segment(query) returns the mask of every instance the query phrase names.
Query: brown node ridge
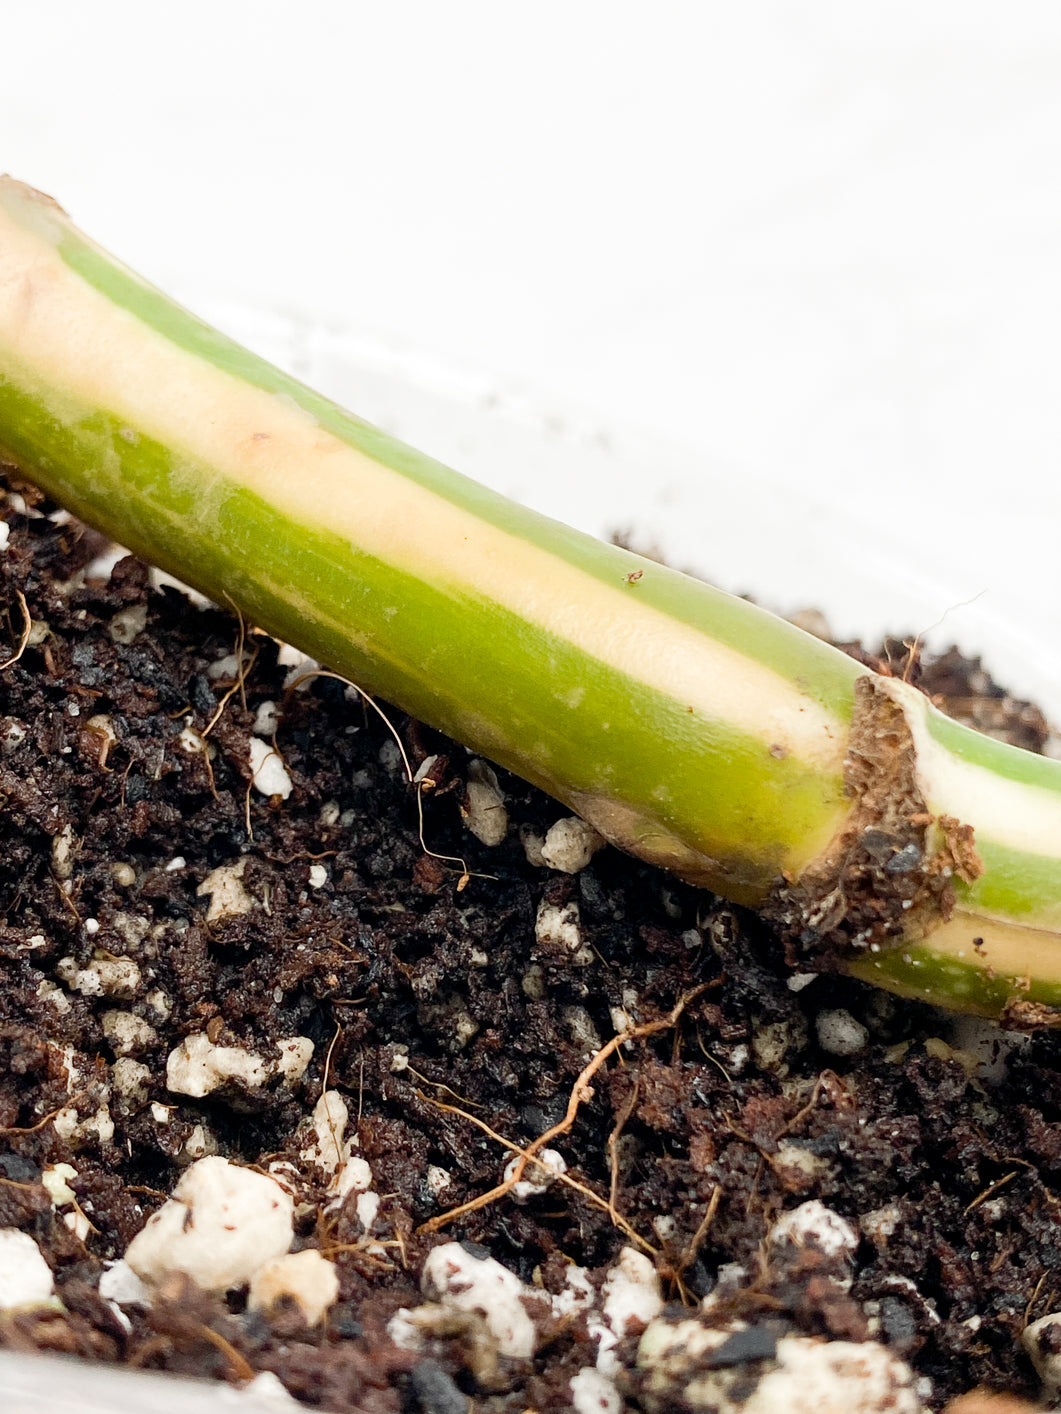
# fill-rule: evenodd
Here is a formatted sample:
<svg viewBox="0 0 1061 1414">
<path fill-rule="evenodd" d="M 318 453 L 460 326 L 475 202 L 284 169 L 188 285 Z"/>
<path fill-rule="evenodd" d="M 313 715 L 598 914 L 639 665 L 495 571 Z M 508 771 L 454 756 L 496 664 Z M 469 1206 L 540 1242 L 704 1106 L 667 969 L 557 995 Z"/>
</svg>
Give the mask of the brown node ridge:
<svg viewBox="0 0 1061 1414">
<path fill-rule="evenodd" d="M 917 781 L 915 742 L 902 708 L 869 674 L 855 682 L 855 707 L 845 768 L 845 791 L 854 805 L 843 827 L 824 853 L 795 880 L 777 884 L 764 912 L 783 936 L 790 965 L 827 966 L 845 957 L 924 936 L 950 917 L 955 899 L 953 880 L 973 881 L 983 870 L 971 827 L 950 816 L 932 816 Z"/>
</svg>

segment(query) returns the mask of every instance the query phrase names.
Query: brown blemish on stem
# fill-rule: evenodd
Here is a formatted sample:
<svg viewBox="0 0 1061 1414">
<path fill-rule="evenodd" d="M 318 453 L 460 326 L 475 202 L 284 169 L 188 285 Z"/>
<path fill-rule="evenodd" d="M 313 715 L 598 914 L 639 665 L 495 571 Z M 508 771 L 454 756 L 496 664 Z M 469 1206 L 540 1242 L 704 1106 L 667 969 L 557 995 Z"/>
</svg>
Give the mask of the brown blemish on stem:
<svg viewBox="0 0 1061 1414">
<path fill-rule="evenodd" d="M 974 881 L 983 871 L 971 827 L 950 816 L 933 816 L 927 808 L 917 778 L 916 746 L 901 706 L 868 675 L 855 683 L 855 707 L 845 771 L 845 793 L 856 803 L 843 828 L 822 856 L 796 879 L 777 885 L 764 913 L 782 932 L 791 964 L 826 963 L 907 940 L 922 938 L 951 916 L 955 901 L 953 880 Z"/>
<path fill-rule="evenodd" d="M 1008 1030 L 1030 1032 L 1046 1028 L 1055 1029 L 1061 1027 L 1061 1013 L 1057 1008 L 1034 1002 L 1021 997 L 1011 997 L 1007 1002 L 999 1018 L 999 1025 Z"/>
</svg>

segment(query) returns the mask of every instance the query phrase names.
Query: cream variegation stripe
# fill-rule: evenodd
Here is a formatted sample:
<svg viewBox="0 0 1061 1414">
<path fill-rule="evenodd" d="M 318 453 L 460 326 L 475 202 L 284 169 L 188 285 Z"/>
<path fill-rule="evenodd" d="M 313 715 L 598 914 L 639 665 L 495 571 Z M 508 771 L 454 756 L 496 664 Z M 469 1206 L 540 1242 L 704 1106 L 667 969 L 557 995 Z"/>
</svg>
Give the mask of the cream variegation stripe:
<svg viewBox="0 0 1061 1414">
<path fill-rule="evenodd" d="M 1027 1000 L 1061 1008 L 1061 950 L 1056 933 L 1009 923 L 985 921 L 959 911 L 921 943 L 898 945 L 894 951 L 861 956 L 848 962 L 847 970 L 853 975 L 911 997 L 918 997 L 935 1003 L 996 1017 L 1008 1003 Z"/>
<path fill-rule="evenodd" d="M 963 760 L 934 738 L 927 723 L 931 705 L 915 687 L 893 679 L 881 679 L 879 685 L 901 705 L 915 741 L 919 782 L 930 809 L 975 825 L 979 839 L 990 839 L 1012 850 L 1057 859 L 1061 875 L 1061 793 L 1026 782 L 1008 779 L 971 761 Z"/>
<path fill-rule="evenodd" d="M 636 584 L 609 585 L 515 535 L 501 530 L 340 441 L 290 400 L 263 391 L 181 350 L 91 287 L 64 263 L 54 245 L 41 239 L 48 214 L 33 231 L 0 208 L 0 337 L 22 367 L 79 403 L 107 408 L 137 431 L 184 450 L 190 459 L 217 470 L 213 488 L 195 480 L 207 515 L 211 495 L 220 503 L 228 486 L 239 486 L 264 498 L 297 523 L 325 527 L 360 549 L 424 580 L 494 601 L 615 669 L 712 719 L 734 724 L 770 746 L 828 772 L 841 770 L 847 727 L 775 672 L 639 600 Z"/>
<path fill-rule="evenodd" d="M 1008 921 L 987 920 L 957 908 L 951 919 L 934 930 L 925 942 L 932 952 L 999 975 L 1016 978 L 1033 977 L 1040 981 L 1061 984 L 1061 946 L 1057 933 Z M 974 938 L 983 940 L 974 946 Z"/>
</svg>

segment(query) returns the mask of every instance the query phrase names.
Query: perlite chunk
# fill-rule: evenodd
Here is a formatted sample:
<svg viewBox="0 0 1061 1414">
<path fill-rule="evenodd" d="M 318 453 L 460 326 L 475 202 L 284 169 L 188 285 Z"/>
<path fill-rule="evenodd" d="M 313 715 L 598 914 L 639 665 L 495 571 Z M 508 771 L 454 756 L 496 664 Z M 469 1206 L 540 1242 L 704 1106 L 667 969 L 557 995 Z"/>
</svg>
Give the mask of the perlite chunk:
<svg viewBox="0 0 1061 1414">
<path fill-rule="evenodd" d="M 293 1202 L 287 1191 L 271 1178 L 215 1156 L 201 1159 L 185 1172 L 168 1200 L 149 1220 L 129 1245 L 124 1259 L 137 1275 L 154 1286 L 174 1272 L 184 1273 L 204 1290 L 220 1292 L 246 1283 L 264 1263 L 287 1252 L 293 1237 Z"/>
<path fill-rule="evenodd" d="M 822 1341 L 802 1336 L 785 1336 L 775 1341 L 768 1333 L 737 1324 L 725 1329 L 708 1328 L 695 1319 L 673 1321 L 662 1317 L 649 1324 L 640 1341 L 636 1365 L 642 1377 L 637 1390 L 640 1404 L 651 1414 L 661 1414 L 676 1407 L 705 1414 L 873 1414 L 922 1414 L 911 1369 L 883 1346 L 869 1342 Z M 736 1359 L 738 1342 L 745 1358 Z"/>
</svg>

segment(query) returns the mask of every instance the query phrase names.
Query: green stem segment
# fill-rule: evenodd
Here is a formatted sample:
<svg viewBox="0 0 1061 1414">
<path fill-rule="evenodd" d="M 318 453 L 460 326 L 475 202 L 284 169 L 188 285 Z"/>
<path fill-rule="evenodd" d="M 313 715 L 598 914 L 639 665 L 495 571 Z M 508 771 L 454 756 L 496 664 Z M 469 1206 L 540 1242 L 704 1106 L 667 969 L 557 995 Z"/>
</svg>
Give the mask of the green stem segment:
<svg viewBox="0 0 1061 1414">
<path fill-rule="evenodd" d="M 860 667 L 844 656 L 749 604 L 519 507 L 386 436 L 210 329 L 87 240 L 52 201 L 10 179 L 0 179 L 0 444 L 43 488 L 93 525 L 220 602 L 233 601 L 257 624 L 502 763 L 564 800 L 619 846 L 739 902 L 762 905 L 779 886 L 817 870 L 849 828 L 854 804 L 844 780 Z M 1015 996 L 1061 1006 L 1061 766 L 987 743 L 909 696 L 901 703 L 921 755 L 932 763 L 922 782 L 927 811 L 972 824 L 986 869 L 971 885 L 961 884 L 951 920 L 932 919 L 852 965 L 884 986 L 995 1013 Z"/>
</svg>

